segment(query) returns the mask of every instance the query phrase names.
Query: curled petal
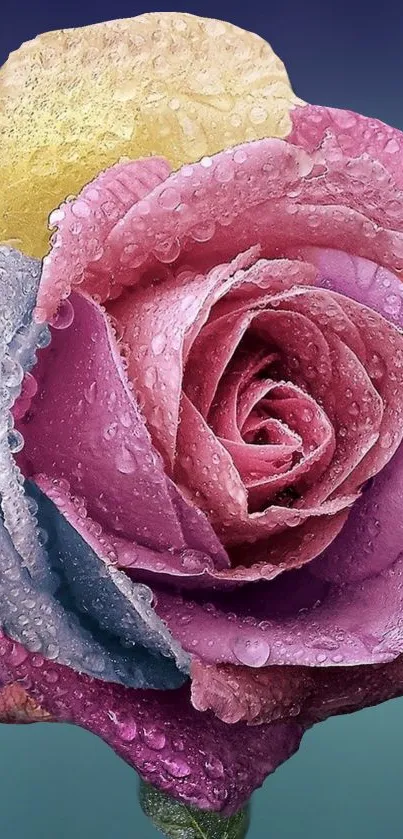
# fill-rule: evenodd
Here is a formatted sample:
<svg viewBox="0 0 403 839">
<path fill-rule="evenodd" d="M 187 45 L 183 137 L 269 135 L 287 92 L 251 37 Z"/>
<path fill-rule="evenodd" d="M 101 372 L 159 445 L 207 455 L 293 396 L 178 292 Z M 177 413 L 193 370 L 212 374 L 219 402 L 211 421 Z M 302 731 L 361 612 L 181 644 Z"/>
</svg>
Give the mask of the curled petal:
<svg viewBox="0 0 403 839">
<path fill-rule="evenodd" d="M 304 725 L 311 725 L 336 714 L 353 712 L 401 695 L 403 691 L 403 660 L 401 656 L 388 664 L 353 667 L 335 667 L 317 668 L 272 666 L 255 670 L 242 666 L 226 665 L 208 665 L 196 660 L 192 664 L 192 704 L 200 711 L 212 710 L 222 721 L 233 724 L 242 720 L 257 726 L 272 721 L 292 718 Z"/>
<path fill-rule="evenodd" d="M 329 559 L 324 572 L 330 568 L 331 583 L 320 579 L 307 568 L 285 574 L 274 581 L 244 588 L 241 593 L 232 593 L 230 600 L 222 595 L 209 598 L 210 604 L 173 594 L 159 592 L 157 610 L 185 649 L 210 663 L 239 663 L 251 666 L 278 665 L 302 665 L 313 667 L 374 664 L 391 661 L 403 653 L 403 555 L 401 546 L 392 533 L 388 552 L 389 562 L 382 572 L 363 579 L 354 575 L 355 553 L 345 546 L 347 560 L 352 564 L 351 582 L 340 581 L 331 562 L 333 546 L 329 548 Z M 320 574 L 321 558 L 315 566 L 315 574 Z M 335 540 L 335 552 L 342 546 Z"/>
<path fill-rule="evenodd" d="M 256 248 L 250 253 L 238 256 L 232 263 L 216 267 L 206 275 L 190 271 L 180 272 L 160 282 L 151 282 L 133 294 L 129 293 L 108 308 L 122 332 L 128 366 L 127 372 L 131 381 L 135 382 L 136 394 L 139 400 L 154 442 L 164 457 L 168 470 L 172 470 L 175 454 L 176 438 L 184 365 L 188 351 L 188 346 L 197 335 L 216 300 L 234 283 L 237 272 L 254 258 Z M 183 285 L 186 274 L 186 291 Z"/>
<path fill-rule="evenodd" d="M 170 172 L 170 166 L 163 158 L 151 157 L 147 159 L 116 164 L 99 175 L 84 188 L 76 199 L 69 199 L 50 215 L 49 225 L 58 229 L 52 238 L 52 251 L 44 258 L 41 279 L 42 295 L 46 302 L 46 310 L 36 309 L 36 319 L 45 321 L 47 314 L 56 312 L 61 299 L 68 295 L 72 287 L 83 283 L 99 301 L 110 292 L 110 278 L 97 271 L 97 264 L 103 253 L 103 244 L 109 232 L 129 208 L 167 178 Z"/>
</svg>

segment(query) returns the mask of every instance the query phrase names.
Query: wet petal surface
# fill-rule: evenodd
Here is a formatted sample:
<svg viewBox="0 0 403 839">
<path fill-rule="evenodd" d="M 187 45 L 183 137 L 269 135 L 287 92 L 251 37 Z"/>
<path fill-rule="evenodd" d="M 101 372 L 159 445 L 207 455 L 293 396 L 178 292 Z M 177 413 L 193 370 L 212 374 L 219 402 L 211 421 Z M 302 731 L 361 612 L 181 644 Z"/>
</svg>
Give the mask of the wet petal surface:
<svg viewBox="0 0 403 839">
<path fill-rule="evenodd" d="M 295 722 L 281 722 L 255 729 L 242 724 L 230 729 L 210 714 L 201 714 L 192 709 L 187 688 L 171 694 L 127 689 L 88 678 L 71 670 L 29 655 L 3 636 L 0 640 L 0 681 L 18 681 L 26 685 L 33 700 L 43 705 L 55 719 L 80 725 L 101 737 L 148 781 L 178 798 L 201 808 L 229 813 L 236 811 L 272 771 L 298 748 L 303 728 Z"/>
</svg>

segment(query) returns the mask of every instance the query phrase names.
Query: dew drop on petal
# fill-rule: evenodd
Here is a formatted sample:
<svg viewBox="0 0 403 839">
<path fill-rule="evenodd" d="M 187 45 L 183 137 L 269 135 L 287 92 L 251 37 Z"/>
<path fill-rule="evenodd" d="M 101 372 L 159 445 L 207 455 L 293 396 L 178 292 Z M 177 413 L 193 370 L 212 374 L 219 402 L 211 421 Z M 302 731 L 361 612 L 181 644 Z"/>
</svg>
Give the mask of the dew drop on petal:
<svg viewBox="0 0 403 839">
<path fill-rule="evenodd" d="M 241 663 L 251 667 L 261 667 L 265 665 L 270 655 L 270 646 L 263 638 L 261 639 L 257 638 L 252 640 L 248 640 L 242 637 L 236 638 L 235 639 L 232 646 L 235 656 Z"/>
<path fill-rule="evenodd" d="M 116 726 L 118 733 L 121 739 L 125 742 L 131 742 L 135 740 L 137 735 L 137 726 L 134 720 L 129 720 L 127 721 L 117 721 Z"/>
<path fill-rule="evenodd" d="M 210 778 L 214 779 L 218 779 L 224 777 L 224 768 L 223 764 L 219 758 L 213 755 L 206 759 L 205 765 L 205 769 L 206 773 Z"/>
<path fill-rule="evenodd" d="M 61 330 L 68 328 L 74 320 L 74 309 L 70 301 L 66 299 L 61 301 L 57 311 L 53 317 L 50 322 L 52 327 L 56 329 Z"/>
<path fill-rule="evenodd" d="M 132 454 L 126 446 L 122 446 L 116 457 L 116 461 L 115 461 L 117 470 L 123 474 L 131 474 L 135 471 L 136 465 L 135 461 Z"/>
<path fill-rule="evenodd" d="M 142 732 L 142 738 L 146 744 L 148 746 L 152 749 L 157 750 L 161 750 L 165 747 L 166 743 L 166 737 L 164 733 L 156 728 L 150 726 L 144 728 Z"/>
<path fill-rule="evenodd" d="M 158 333 L 152 338 L 151 343 L 151 347 L 154 354 L 157 355 L 161 354 L 164 350 L 166 345 L 166 336 L 162 333 Z"/>
<path fill-rule="evenodd" d="M 176 758 L 168 757 L 164 759 L 163 764 L 170 775 L 175 778 L 183 778 L 188 776 L 191 774 L 191 770 L 189 766 L 184 759 L 178 757 Z"/>
<path fill-rule="evenodd" d="M 21 433 L 17 430 L 14 429 L 8 433 L 8 443 L 11 453 L 15 454 L 19 452 L 23 449 L 24 443 L 24 439 Z"/>
</svg>

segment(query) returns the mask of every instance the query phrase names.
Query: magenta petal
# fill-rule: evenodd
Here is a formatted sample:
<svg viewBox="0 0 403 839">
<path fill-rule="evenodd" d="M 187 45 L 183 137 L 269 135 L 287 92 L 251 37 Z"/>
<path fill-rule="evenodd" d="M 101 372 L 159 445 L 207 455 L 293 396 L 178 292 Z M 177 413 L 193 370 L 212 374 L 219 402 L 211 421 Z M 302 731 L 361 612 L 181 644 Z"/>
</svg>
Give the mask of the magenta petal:
<svg viewBox="0 0 403 839">
<path fill-rule="evenodd" d="M 70 722 L 88 729 L 103 739 L 127 762 L 136 768 L 145 779 L 178 799 L 204 809 L 229 813 L 236 811 L 275 768 L 293 754 L 298 747 L 303 730 L 296 722 L 276 723 L 255 728 L 240 724 L 230 728 L 210 714 L 202 714 L 192 709 L 187 689 L 162 693 L 128 689 L 89 678 L 67 668 L 28 654 L 21 646 L 0 635 L 0 683 L 19 682 L 29 688 L 29 695 L 59 721 Z"/>
<path fill-rule="evenodd" d="M 256 725 L 282 719 L 287 721 L 291 717 L 307 726 L 337 714 L 351 712 L 403 695 L 403 657 L 401 656 L 386 664 L 352 667 L 335 666 L 319 668 L 293 666 L 289 667 L 270 666 L 258 669 L 236 665 L 211 665 L 194 659 L 192 669 L 192 704 L 200 711 L 212 710 L 223 722 L 233 724 L 242 720 Z"/>
<path fill-rule="evenodd" d="M 148 432 L 126 379 L 116 343 L 106 317 L 98 305 L 82 294 L 73 293 L 70 298 L 74 308 L 74 321 L 66 330 L 53 330 L 53 342 L 42 354 L 35 372 L 39 387 L 29 411 L 19 423 L 25 442 L 21 459 L 25 474 L 32 475 L 43 473 L 50 478 L 66 481 L 66 492 L 82 498 L 90 516 L 115 540 L 157 551 L 196 549 L 208 553 L 213 544 L 221 566 L 227 561 L 207 521 L 186 502 L 164 473 L 161 459 L 153 448 Z"/>
<path fill-rule="evenodd" d="M 205 571 L 212 572 L 214 568 L 227 568 L 228 558 L 221 544 L 201 512 L 191 506 L 176 495 L 173 499 L 187 544 L 194 547 L 177 550 L 156 550 L 117 535 L 107 529 L 102 530 L 101 525 L 88 514 L 85 499 L 70 493 L 64 480 L 52 479 L 41 473 L 35 475 L 35 483 L 51 500 L 61 513 L 66 521 L 70 524 L 107 566 L 114 565 L 128 573 L 132 572 L 136 582 L 140 579 L 153 583 L 157 574 L 158 581 L 165 580 L 172 582 L 179 577 L 182 585 L 192 582 L 198 584 Z"/>
<path fill-rule="evenodd" d="M 50 477 L 67 479 L 76 495 L 84 496 L 92 515 L 109 529 L 134 540 L 140 540 L 152 547 L 183 547 L 184 541 L 169 494 L 167 483 L 159 458 L 153 451 L 148 433 L 133 397 L 128 388 L 110 327 L 98 306 L 88 298 L 76 293 L 70 297 L 74 308 L 74 321 L 67 330 L 53 330 L 52 343 L 42 355 L 35 373 L 39 386 L 29 413 L 19 425 L 25 441 L 24 458 L 32 475 L 41 471 Z"/>
</svg>

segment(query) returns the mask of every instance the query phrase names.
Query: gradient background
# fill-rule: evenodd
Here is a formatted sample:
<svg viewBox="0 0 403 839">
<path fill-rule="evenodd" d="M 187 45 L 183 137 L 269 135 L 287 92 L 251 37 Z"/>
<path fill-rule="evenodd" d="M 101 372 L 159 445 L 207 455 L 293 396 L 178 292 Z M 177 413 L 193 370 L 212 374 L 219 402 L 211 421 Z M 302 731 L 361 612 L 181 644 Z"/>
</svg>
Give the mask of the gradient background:
<svg viewBox="0 0 403 839">
<path fill-rule="evenodd" d="M 157 4 L 123 0 L 36 0 L 4 0 L 0 17 L 0 65 L 19 44 L 42 31 L 85 24 L 152 11 L 185 11 L 224 19 L 256 32 L 268 40 L 286 64 L 296 93 L 310 102 L 354 109 L 403 129 L 403 12 L 400 0 L 298 0 L 267 0 L 266 10 L 258 0 L 206 0 Z M 252 825 L 247 839 L 376 839 L 402 836 L 403 706 L 402 698 L 351 716 L 329 720 L 306 735 L 299 753 L 277 771 L 254 797 Z M 29 727 L 0 725 L 0 839 L 151 839 L 158 835 L 142 814 L 137 801 L 136 775 L 100 740 L 86 732 L 66 725 L 41 725 Z"/>
</svg>

